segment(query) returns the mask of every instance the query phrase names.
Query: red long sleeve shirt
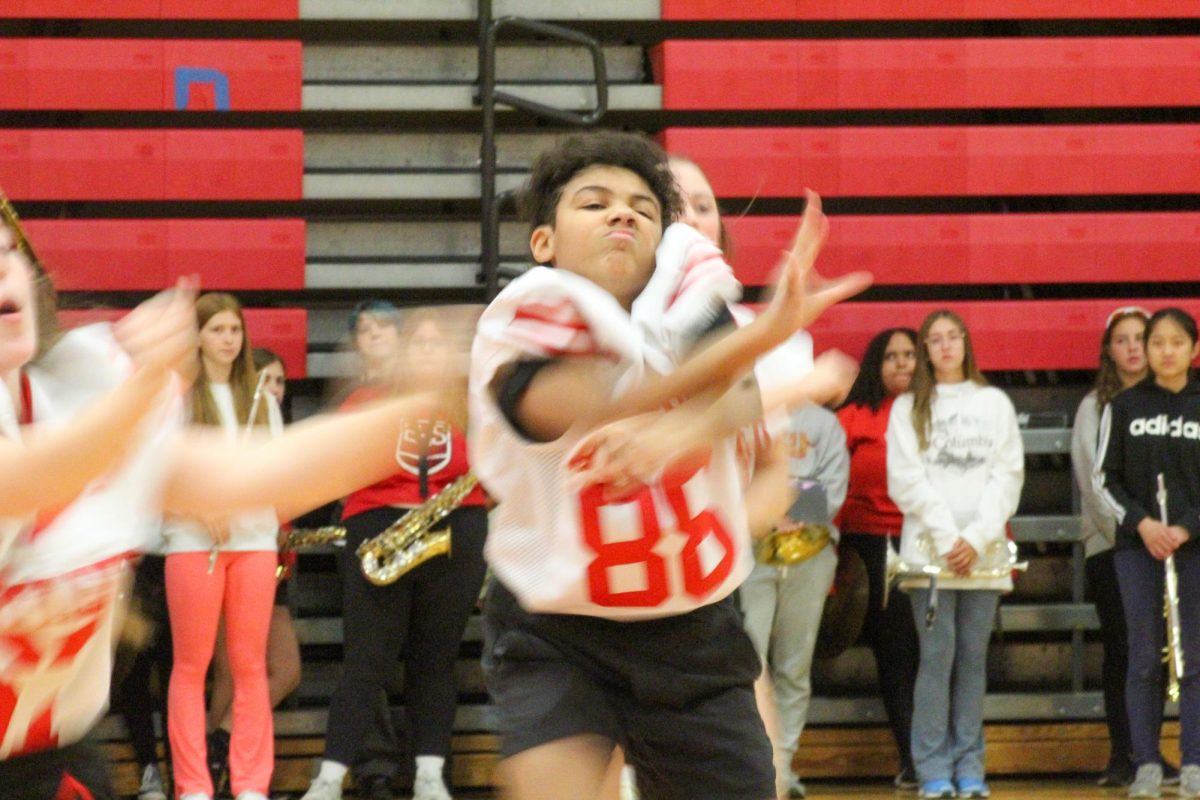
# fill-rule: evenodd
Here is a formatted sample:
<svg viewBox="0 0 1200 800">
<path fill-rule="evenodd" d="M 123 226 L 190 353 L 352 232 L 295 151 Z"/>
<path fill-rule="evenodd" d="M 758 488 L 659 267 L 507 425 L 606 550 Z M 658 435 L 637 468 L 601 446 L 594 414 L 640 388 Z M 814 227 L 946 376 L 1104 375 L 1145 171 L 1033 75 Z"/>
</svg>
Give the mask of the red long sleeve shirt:
<svg viewBox="0 0 1200 800">
<path fill-rule="evenodd" d="M 845 431 L 850 458 L 850 477 L 847 497 L 835 522 L 843 532 L 899 536 L 903 516 L 888 495 L 886 433 L 894 397 L 887 397 L 876 412 L 867 405 L 848 405 L 839 410 L 837 415 Z"/>
</svg>

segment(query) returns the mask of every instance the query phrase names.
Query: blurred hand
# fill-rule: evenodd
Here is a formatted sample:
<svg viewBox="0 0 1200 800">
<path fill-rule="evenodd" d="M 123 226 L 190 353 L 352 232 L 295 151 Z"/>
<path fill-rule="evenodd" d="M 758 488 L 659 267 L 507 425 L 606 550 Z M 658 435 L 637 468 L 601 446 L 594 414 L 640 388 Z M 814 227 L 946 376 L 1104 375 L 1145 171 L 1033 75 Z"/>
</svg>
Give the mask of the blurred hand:
<svg viewBox="0 0 1200 800">
<path fill-rule="evenodd" d="M 179 279 L 175 288 L 161 293 L 142 303 L 114 326 L 114 334 L 118 342 L 129 355 L 137 368 L 153 371 L 173 371 L 190 380 L 197 366 L 197 330 L 194 304 L 199 283 L 193 276 Z"/>
<path fill-rule="evenodd" d="M 837 349 L 827 351 L 816 359 L 813 369 L 805 379 L 813 403 L 822 405 L 839 404 L 850 391 L 859 372 L 859 364 L 852 358 Z"/>
<path fill-rule="evenodd" d="M 813 268 L 828 235 L 829 221 L 823 213 L 820 198 L 814 191 L 807 190 L 805 211 L 790 248 L 784 254 L 779 266 L 779 275 L 771 300 L 763 314 L 775 335 L 782 341 L 796 331 L 807 327 L 830 306 L 865 290 L 873 281 L 870 273 L 856 272 L 834 279 L 824 280 Z"/>
<path fill-rule="evenodd" d="M 576 488 L 597 484 L 606 486 L 605 499 L 611 501 L 635 494 L 659 472 L 669 458 L 678 453 L 679 443 L 671 433 L 676 429 L 673 425 L 664 424 L 665 412 L 654 412 L 620 419 L 603 425 L 584 436 L 568 457 L 568 467 L 572 474 L 571 484 Z"/>
</svg>

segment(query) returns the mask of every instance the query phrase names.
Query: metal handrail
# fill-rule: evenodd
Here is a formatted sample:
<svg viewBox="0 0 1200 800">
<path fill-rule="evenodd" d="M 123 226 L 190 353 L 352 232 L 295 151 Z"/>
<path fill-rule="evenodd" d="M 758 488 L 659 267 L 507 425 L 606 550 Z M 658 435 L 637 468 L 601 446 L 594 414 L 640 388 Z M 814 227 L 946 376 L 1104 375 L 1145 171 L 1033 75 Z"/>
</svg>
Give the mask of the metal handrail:
<svg viewBox="0 0 1200 800">
<path fill-rule="evenodd" d="M 566 124 L 584 127 L 594 125 L 606 113 L 608 105 L 608 86 L 606 64 L 600 43 L 590 36 L 556 24 L 510 16 L 492 20 L 492 0 L 479 0 L 479 102 L 482 112 L 482 135 L 480 155 L 481 193 L 481 270 L 479 278 L 485 285 L 488 300 L 492 299 L 499 291 L 499 211 L 504 198 L 496 196 L 495 187 L 496 178 L 495 107 L 499 103 Z M 498 34 L 503 28 L 516 28 L 539 35 L 584 46 L 591 52 L 597 101 L 593 108 L 583 113 L 554 107 L 496 89 L 496 46 Z"/>
</svg>

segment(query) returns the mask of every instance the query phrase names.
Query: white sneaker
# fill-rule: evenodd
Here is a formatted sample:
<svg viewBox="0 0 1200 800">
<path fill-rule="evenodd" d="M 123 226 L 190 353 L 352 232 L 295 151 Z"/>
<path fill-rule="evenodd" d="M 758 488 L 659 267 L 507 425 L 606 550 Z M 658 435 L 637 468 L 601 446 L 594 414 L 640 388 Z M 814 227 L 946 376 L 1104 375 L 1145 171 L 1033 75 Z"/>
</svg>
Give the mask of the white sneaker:
<svg viewBox="0 0 1200 800">
<path fill-rule="evenodd" d="M 236 800 L 270 800 L 267 796 L 261 793 L 254 791 L 244 791 L 237 795 Z"/>
<path fill-rule="evenodd" d="M 342 796 L 342 782 L 319 778 L 314 779 L 306 793 L 302 796 L 301 800 L 341 800 Z"/>
<path fill-rule="evenodd" d="M 210 795 L 203 793 L 187 793 L 180 796 L 179 800 L 212 800 Z"/>
<path fill-rule="evenodd" d="M 413 784 L 413 800 L 453 800 L 451 795 L 444 783 L 440 774 L 424 772 L 418 772 Z"/>
<path fill-rule="evenodd" d="M 164 783 L 156 765 L 152 764 L 146 766 L 143 772 L 141 782 L 137 796 L 138 800 L 167 800 Z"/>
</svg>

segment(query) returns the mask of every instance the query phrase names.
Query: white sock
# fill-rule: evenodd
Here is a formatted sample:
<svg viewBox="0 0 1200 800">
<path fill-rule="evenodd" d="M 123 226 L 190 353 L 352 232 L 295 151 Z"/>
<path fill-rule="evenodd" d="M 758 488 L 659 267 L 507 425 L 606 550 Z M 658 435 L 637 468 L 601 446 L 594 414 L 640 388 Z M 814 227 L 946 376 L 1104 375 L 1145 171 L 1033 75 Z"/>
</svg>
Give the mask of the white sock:
<svg viewBox="0 0 1200 800">
<path fill-rule="evenodd" d="M 324 780 L 341 784 L 348 770 L 348 766 L 331 760 L 322 760 L 317 780 Z"/>
<path fill-rule="evenodd" d="M 426 755 L 420 755 L 415 757 L 416 768 L 418 774 L 430 774 L 435 775 L 440 779 L 442 778 L 445 758 L 440 756 Z"/>
</svg>

